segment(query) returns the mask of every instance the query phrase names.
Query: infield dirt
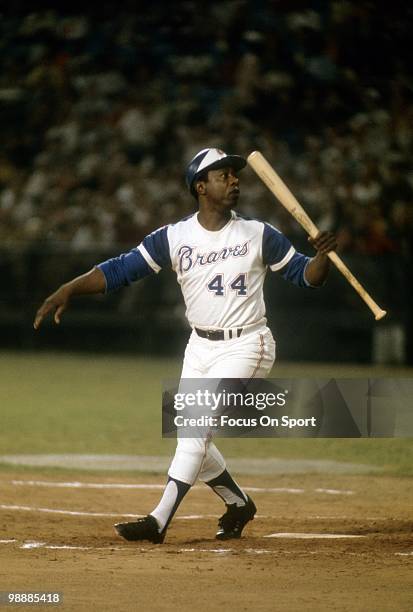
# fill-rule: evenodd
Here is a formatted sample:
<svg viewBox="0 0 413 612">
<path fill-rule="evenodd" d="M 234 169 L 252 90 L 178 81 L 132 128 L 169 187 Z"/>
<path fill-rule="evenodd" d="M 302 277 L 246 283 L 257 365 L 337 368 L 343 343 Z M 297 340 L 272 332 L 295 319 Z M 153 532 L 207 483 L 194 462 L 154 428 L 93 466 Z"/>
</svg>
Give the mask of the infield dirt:
<svg viewBox="0 0 413 612">
<path fill-rule="evenodd" d="M 192 490 L 182 504 L 163 545 L 124 542 L 114 533 L 113 524 L 148 512 L 159 498 L 162 489 L 150 488 L 137 489 L 69 487 L 55 486 L 59 482 L 161 485 L 164 479 L 155 476 L 83 474 L 65 472 L 43 475 L 37 470 L 32 472 L 1 471 L 2 493 L 0 508 L 0 591 L 61 591 L 65 600 L 59 610 L 133 611 L 195 610 L 348 611 L 410 611 L 413 607 L 413 490 L 409 479 L 372 476 L 315 475 L 244 477 L 238 479 L 247 489 L 253 487 L 261 490 L 250 492 L 257 504 L 259 514 L 246 528 L 242 539 L 219 543 L 214 537 L 218 518 L 223 511 L 222 502 L 202 484 Z M 319 536 L 363 536 L 347 538 L 320 538 Z M 284 535 L 305 534 L 305 540 Z M 280 537 L 265 537 L 273 534 L 284 534 Z"/>
</svg>

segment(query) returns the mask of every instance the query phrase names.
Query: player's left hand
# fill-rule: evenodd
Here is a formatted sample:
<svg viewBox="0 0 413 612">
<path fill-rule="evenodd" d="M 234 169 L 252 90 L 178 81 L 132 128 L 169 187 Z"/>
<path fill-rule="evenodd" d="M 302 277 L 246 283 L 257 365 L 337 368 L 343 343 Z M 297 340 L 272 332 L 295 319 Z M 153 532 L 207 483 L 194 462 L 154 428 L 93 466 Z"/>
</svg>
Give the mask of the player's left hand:
<svg viewBox="0 0 413 612">
<path fill-rule="evenodd" d="M 337 246 L 337 242 L 336 237 L 332 232 L 326 231 L 322 231 L 314 238 L 309 237 L 308 240 L 316 250 L 320 253 L 324 255 L 331 251 L 336 250 Z"/>
</svg>

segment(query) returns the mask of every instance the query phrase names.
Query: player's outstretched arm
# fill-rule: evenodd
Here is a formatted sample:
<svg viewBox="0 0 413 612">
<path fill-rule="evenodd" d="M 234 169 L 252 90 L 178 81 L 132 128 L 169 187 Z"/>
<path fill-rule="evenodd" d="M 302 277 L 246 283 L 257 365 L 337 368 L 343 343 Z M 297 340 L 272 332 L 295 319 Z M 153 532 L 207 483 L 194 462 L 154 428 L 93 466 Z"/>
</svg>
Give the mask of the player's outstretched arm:
<svg viewBox="0 0 413 612">
<path fill-rule="evenodd" d="M 322 231 L 314 238 L 309 238 L 309 241 L 317 251 L 316 255 L 308 264 L 305 270 L 305 279 L 313 286 L 319 286 L 323 284 L 327 277 L 330 267 L 330 261 L 327 254 L 337 248 L 336 236 L 330 232 Z"/>
<path fill-rule="evenodd" d="M 88 272 L 80 276 L 75 278 L 59 287 L 54 293 L 47 297 L 38 310 L 34 320 L 34 329 L 38 330 L 43 320 L 50 313 L 54 312 L 54 322 L 59 325 L 61 316 L 66 309 L 72 296 L 77 295 L 82 295 L 104 293 L 106 289 L 106 281 L 103 272 L 98 268 L 93 268 Z"/>
</svg>

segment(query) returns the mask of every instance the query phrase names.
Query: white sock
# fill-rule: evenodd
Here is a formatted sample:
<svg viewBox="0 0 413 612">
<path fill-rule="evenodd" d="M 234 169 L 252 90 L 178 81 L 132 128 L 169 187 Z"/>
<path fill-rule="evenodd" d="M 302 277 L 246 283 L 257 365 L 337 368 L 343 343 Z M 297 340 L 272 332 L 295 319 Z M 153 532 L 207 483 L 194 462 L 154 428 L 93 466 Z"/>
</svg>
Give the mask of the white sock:
<svg viewBox="0 0 413 612">
<path fill-rule="evenodd" d="M 164 490 L 163 495 L 158 505 L 150 514 L 157 520 L 159 527 L 160 534 L 168 525 L 171 520 L 184 496 L 190 488 L 190 485 L 170 478 Z"/>
</svg>

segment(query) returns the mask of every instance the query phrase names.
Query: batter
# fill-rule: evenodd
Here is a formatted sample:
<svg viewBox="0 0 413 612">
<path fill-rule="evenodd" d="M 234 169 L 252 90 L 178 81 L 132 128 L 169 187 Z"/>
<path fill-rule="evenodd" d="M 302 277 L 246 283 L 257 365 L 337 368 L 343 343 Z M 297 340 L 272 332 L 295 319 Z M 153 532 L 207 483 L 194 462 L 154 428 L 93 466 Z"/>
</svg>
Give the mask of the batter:
<svg viewBox="0 0 413 612">
<path fill-rule="evenodd" d="M 185 301 L 187 318 L 192 330 L 185 352 L 181 378 L 264 378 L 270 373 L 275 358 L 275 342 L 266 324 L 263 284 L 268 269 L 279 273 L 286 279 L 303 288 L 320 286 L 325 282 L 329 268 L 328 252 L 336 248 L 335 236 L 328 232 L 322 232 L 314 239 L 309 239 L 318 253 L 312 258 L 298 253 L 286 237 L 276 228 L 265 222 L 245 218 L 235 211 L 240 193 L 238 173 L 247 165 L 243 157 L 228 154 L 216 148 L 207 148 L 199 152 L 188 165 L 186 175 L 188 189 L 198 202 L 198 212 L 176 223 L 164 226 L 147 236 L 137 248 L 100 264 L 85 274 L 63 285 L 42 304 L 36 315 L 34 326 L 37 330 L 45 316 L 52 311 L 57 324 L 73 295 L 114 291 L 168 267 L 175 271 Z M 229 474 L 224 459 L 209 435 L 196 438 L 178 438 L 176 451 L 168 472 L 168 480 L 159 504 L 144 519 L 115 525 L 117 532 L 127 540 L 163 542 L 170 522 L 184 496 L 199 477 L 226 503 L 226 512 L 219 520 L 216 538 L 223 540 L 240 537 L 243 529 L 256 513 L 255 504 Z"/>
</svg>

